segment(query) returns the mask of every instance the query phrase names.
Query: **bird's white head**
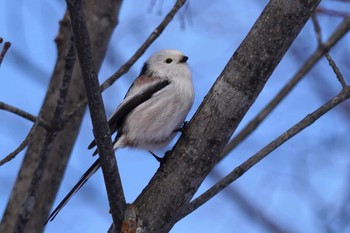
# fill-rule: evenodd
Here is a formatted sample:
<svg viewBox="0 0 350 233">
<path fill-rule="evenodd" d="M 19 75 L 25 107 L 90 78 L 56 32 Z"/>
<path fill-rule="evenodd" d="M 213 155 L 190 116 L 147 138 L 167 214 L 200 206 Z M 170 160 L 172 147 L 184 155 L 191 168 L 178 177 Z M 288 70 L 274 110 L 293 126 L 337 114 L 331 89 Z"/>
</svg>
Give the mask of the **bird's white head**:
<svg viewBox="0 0 350 233">
<path fill-rule="evenodd" d="M 179 76 L 190 77 L 190 71 L 186 62 L 189 58 L 183 54 L 183 53 L 177 50 L 171 49 L 164 49 L 166 50 L 161 50 L 155 53 L 146 61 L 143 72 L 149 75 L 163 78 L 167 77 L 168 78 L 175 77 Z"/>
</svg>

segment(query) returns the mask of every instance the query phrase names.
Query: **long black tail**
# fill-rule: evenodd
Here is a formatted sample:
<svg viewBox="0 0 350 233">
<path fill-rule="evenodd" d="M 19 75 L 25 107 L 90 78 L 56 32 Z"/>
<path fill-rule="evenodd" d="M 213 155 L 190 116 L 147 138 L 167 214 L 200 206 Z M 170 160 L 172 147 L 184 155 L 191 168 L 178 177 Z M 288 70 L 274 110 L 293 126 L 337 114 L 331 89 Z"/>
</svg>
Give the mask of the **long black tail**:
<svg viewBox="0 0 350 233">
<path fill-rule="evenodd" d="M 47 222 L 51 221 L 56 217 L 59 212 L 67 203 L 71 198 L 85 183 L 100 167 L 100 162 L 99 157 L 86 172 L 85 172 L 77 183 L 71 190 L 64 198 L 54 210 L 50 215 L 46 221 L 45 224 L 47 224 Z"/>
</svg>

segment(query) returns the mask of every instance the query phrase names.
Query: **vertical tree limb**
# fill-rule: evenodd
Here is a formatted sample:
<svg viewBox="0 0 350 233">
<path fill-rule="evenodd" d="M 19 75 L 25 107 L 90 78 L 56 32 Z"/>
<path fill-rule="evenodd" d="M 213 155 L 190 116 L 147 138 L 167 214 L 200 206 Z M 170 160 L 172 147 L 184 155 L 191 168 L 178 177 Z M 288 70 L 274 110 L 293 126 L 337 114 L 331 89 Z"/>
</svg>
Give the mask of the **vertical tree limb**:
<svg viewBox="0 0 350 233">
<path fill-rule="evenodd" d="M 75 42 L 81 68 L 82 76 L 87 96 L 89 108 L 94 130 L 94 137 L 98 148 L 100 160 L 105 182 L 109 202 L 115 228 L 115 232 L 120 232 L 122 221 L 126 204 L 120 177 L 114 152 L 111 139 L 105 111 L 99 86 L 98 77 L 92 57 L 89 34 L 87 29 L 81 0 L 66 0 L 68 8 L 70 13 L 73 32 L 74 32 Z"/>
</svg>

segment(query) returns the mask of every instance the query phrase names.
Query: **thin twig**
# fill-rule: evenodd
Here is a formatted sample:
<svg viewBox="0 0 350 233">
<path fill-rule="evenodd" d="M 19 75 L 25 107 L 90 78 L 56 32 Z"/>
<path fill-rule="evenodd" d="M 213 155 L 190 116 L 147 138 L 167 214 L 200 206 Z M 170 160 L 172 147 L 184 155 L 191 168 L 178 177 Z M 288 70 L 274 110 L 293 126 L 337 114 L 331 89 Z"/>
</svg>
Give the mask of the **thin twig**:
<svg viewBox="0 0 350 233">
<path fill-rule="evenodd" d="M 333 70 L 339 82 L 341 83 L 343 89 L 344 88 L 347 86 L 344 78 L 337 66 L 336 64 L 328 52 L 326 52 L 325 55 L 329 63 L 329 64 Z M 312 17 L 312 21 L 314 25 L 314 28 L 316 33 L 318 44 L 320 48 L 323 48 L 324 46 L 321 35 L 321 28 L 318 21 L 317 16 L 314 14 Z"/>
<path fill-rule="evenodd" d="M 1 53 L 0 54 L 0 66 L 1 66 L 3 59 L 5 56 L 8 50 L 11 46 L 11 43 L 10 42 L 6 42 L 5 41 L 4 46 Z"/>
<path fill-rule="evenodd" d="M 323 56 L 327 52 L 350 30 L 350 17 L 346 17 L 340 25 L 325 44 L 321 47 L 319 46 L 318 48 L 302 66 L 302 67 L 295 75 L 279 92 L 266 106 L 266 107 L 259 112 L 233 139 L 229 142 L 223 150 L 221 154 L 221 159 L 227 155 L 241 142 L 250 135 L 273 110 L 290 92 L 299 82 Z"/>
<path fill-rule="evenodd" d="M 36 128 L 38 125 L 42 126 L 47 129 L 51 129 L 51 126 L 46 122 L 41 119 L 37 119 L 37 117 L 27 112 L 16 107 L 12 106 L 0 101 L 0 109 L 5 110 L 12 113 L 22 117 L 33 122 L 34 122 L 34 124 L 24 140 L 17 148 L 0 161 L 0 166 L 8 162 L 16 157 L 21 151 L 25 149 L 28 144 L 30 143 L 33 136 Z"/>
<path fill-rule="evenodd" d="M 9 154 L 4 158 L 0 160 L 0 166 L 1 166 L 6 163 L 15 158 L 21 151 L 25 149 L 27 145 L 31 142 L 33 136 L 38 125 L 38 121 L 35 121 L 35 122 L 27 135 L 25 139 L 14 151 Z"/>
<path fill-rule="evenodd" d="M 170 22 L 171 22 L 175 15 L 181 7 L 185 4 L 186 0 L 177 0 L 175 4 L 168 14 L 165 17 L 161 23 L 155 29 L 141 46 L 135 53 L 125 64 L 121 66 L 119 70 L 117 71 L 110 77 L 101 85 L 101 92 L 102 92 L 110 86 L 120 77 L 127 72 L 130 68 L 144 53 L 148 48 L 159 36 L 164 30 Z"/>
<path fill-rule="evenodd" d="M 117 80 L 123 75 L 129 71 L 129 70 L 135 63 L 144 53 L 148 48 L 160 35 L 171 21 L 175 15 L 184 4 L 185 4 L 186 0 L 178 0 L 170 11 L 157 28 L 156 27 L 153 31 L 145 41 L 128 61 L 121 66 L 118 70 L 103 83 L 100 86 L 101 92 L 105 91 L 108 88 Z M 81 108 L 78 106 L 76 109 L 66 115 L 68 120 L 73 114 Z M 88 102 L 85 100 L 79 105 L 85 105 Z"/>
<path fill-rule="evenodd" d="M 346 12 L 342 12 L 337 10 L 328 9 L 323 7 L 318 7 L 316 11 L 318 13 L 330 16 L 341 17 L 346 18 L 344 17 L 349 17 L 350 15 L 350 13 Z"/>
<path fill-rule="evenodd" d="M 0 101 L 0 109 L 10 112 L 14 114 L 22 117 L 26 119 L 35 123 L 37 119 L 37 117 L 25 111 L 13 106 Z M 43 127 L 49 131 L 54 130 L 52 129 L 57 129 L 57 126 L 43 120 L 44 119 L 39 119 L 38 124 L 39 125 Z"/>
<path fill-rule="evenodd" d="M 33 122 L 37 121 L 36 120 L 36 116 L 33 115 L 20 109 L 13 106 L 12 106 L 0 101 L 0 109 L 5 110 L 12 113 L 22 117 Z"/>
<path fill-rule="evenodd" d="M 194 200 L 188 204 L 188 206 L 184 208 L 184 210 L 179 218 L 180 219 L 189 214 L 198 208 L 221 191 L 255 165 L 273 151 L 288 140 L 312 124 L 327 112 L 335 107 L 342 102 L 350 97 L 350 87 L 348 86 L 342 90 L 339 94 L 330 100 L 315 111 L 307 116 L 298 123 L 285 132 L 263 148 L 258 152 L 232 171 L 226 176 L 209 189 Z"/>
<path fill-rule="evenodd" d="M 117 165 L 117 162 L 113 152 L 112 144 L 103 103 L 100 91 L 101 90 L 98 82 L 98 78 L 94 63 L 92 58 L 91 45 L 88 30 L 86 24 L 85 17 L 81 0 L 66 0 L 68 10 L 70 15 L 72 27 L 75 39 L 75 45 L 77 52 L 81 69 L 82 76 L 85 88 L 92 121 L 94 128 L 94 134 L 98 149 L 101 166 L 103 174 L 114 225 L 116 232 L 119 232 L 121 228 L 121 223 L 123 218 L 126 205 L 125 199 L 120 176 Z"/>
<path fill-rule="evenodd" d="M 232 185 L 222 191 L 222 195 L 225 195 L 225 198 L 230 200 L 231 203 L 235 203 L 244 213 L 254 224 L 260 224 L 264 228 L 266 232 L 274 233 L 288 233 L 293 231 L 287 229 L 287 227 L 283 225 L 279 222 L 275 220 L 268 214 L 266 210 L 258 207 L 255 202 L 244 195 L 243 192 L 239 191 L 238 188 L 234 188 Z M 222 177 L 218 171 L 216 169 L 210 173 L 210 177 L 216 180 L 218 180 Z"/>
<path fill-rule="evenodd" d="M 50 124 L 41 119 L 37 119 L 37 117 L 31 114 L 13 106 L 7 104 L 3 102 L 0 102 L 0 109 L 2 109 L 15 114 L 33 122 L 35 122 L 34 123 L 31 129 L 27 135 L 24 141 L 13 151 L 6 156 L 1 160 L 0 161 L 0 166 L 1 166 L 6 163 L 15 158 L 21 151 L 25 149 L 27 145 L 31 142 L 32 138 L 37 127 L 39 125 L 43 127 L 48 130 L 52 128 Z"/>
<path fill-rule="evenodd" d="M 40 125 L 47 129 L 49 131 L 57 131 L 63 128 L 63 127 L 67 120 L 63 120 L 62 117 L 64 106 L 68 91 L 68 89 L 74 65 L 75 59 L 75 49 L 73 41 L 73 37 L 71 37 L 70 47 L 66 57 L 64 74 L 60 88 L 60 96 L 58 100 L 54 115 L 53 122 L 50 124 L 40 119 L 38 119 L 33 115 L 22 110 L 4 103 L 0 101 L 0 109 L 6 110 L 13 113 L 23 117 L 24 118 L 34 122 L 34 124 L 25 139 L 14 151 L 7 155 L 4 159 L 0 160 L 0 166 L 8 162 L 14 158 L 30 143 L 35 131 L 36 127 Z"/>
<path fill-rule="evenodd" d="M 334 72 L 335 73 L 338 80 L 341 84 L 344 89 L 347 85 L 343 76 L 335 63 L 329 53 L 326 53 L 325 55 L 329 63 L 329 64 L 332 68 Z"/>
<path fill-rule="evenodd" d="M 317 41 L 319 46 L 323 46 L 323 44 L 321 32 L 321 28 L 317 19 L 317 15 L 315 14 L 314 13 L 311 17 L 314 27 L 314 28 L 316 35 Z"/>
</svg>

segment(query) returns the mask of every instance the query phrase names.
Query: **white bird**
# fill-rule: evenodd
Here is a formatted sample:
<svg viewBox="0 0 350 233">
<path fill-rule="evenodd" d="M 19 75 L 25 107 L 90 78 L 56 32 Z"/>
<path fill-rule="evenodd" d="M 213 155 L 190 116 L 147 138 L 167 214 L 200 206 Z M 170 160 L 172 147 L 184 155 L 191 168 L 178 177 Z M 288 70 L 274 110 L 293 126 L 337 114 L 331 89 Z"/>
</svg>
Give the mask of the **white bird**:
<svg viewBox="0 0 350 233">
<path fill-rule="evenodd" d="M 116 136 L 113 142 L 113 149 L 125 147 L 140 148 L 149 151 L 160 161 L 161 159 L 153 154 L 151 150 L 162 148 L 169 144 L 181 127 L 193 103 L 194 97 L 194 92 L 190 70 L 186 62 L 189 58 L 179 51 L 171 49 L 167 49 L 159 51 L 151 56 L 144 64 L 140 74 L 129 89 L 123 101 L 109 119 L 108 122 L 111 134 L 117 132 Z M 46 222 L 52 221 L 69 200 L 100 167 L 99 158 L 94 163 L 84 174 L 77 183 L 50 215 Z M 89 145 L 89 149 L 95 147 L 95 140 Z M 98 153 L 97 149 L 93 154 L 94 155 Z"/>
</svg>

